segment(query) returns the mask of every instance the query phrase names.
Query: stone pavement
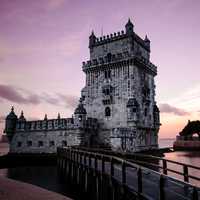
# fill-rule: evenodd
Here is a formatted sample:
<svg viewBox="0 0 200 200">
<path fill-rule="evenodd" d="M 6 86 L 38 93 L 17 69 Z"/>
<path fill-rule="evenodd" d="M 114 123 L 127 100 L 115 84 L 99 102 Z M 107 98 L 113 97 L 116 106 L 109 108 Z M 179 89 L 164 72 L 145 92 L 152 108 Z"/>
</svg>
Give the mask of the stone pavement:
<svg viewBox="0 0 200 200">
<path fill-rule="evenodd" d="M 44 189 L 37 186 L 21 182 L 6 178 L 2 177 L 0 177 L 0 199 L 3 200 L 73 200 L 69 198 L 57 193 L 47 190 Z"/>
</svg>

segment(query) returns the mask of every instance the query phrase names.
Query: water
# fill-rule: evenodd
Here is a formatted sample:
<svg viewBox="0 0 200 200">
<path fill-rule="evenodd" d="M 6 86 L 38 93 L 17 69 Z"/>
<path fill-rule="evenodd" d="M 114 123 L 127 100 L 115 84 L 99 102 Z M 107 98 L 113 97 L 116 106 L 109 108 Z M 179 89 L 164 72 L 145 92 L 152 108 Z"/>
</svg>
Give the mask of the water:
<svg viewBox="0 0 200 200">
<path fill-rule="evenodd" d="M 166 139 L 159 139 L 158 144 L 159 142 L 159 148 L 172 147 L 173 147 L 173 142 L 176 140 L 172 138 L 167 139 L 169 138 L 164 138 Z"/>
<path fill-rule="evenodd" d="M 1 172 L 0 175 L 6 177 L 20 181 L 32 184 L 46 189 L 49 190 L 69 196 L 66 189 L 66 185 L 61 183 L 58 178 L 56 166 L 47 166 L 49 167 L 43 166 L 38 166 L 30 167 L 32 166 L 29 166 L 25 167 L 20 167 L 5 169 L 1 169 L 0 172 Z"/>
<path fill-rule="evenodd" d="M 44 188 L 53 191 L 70 196 L 67 192 L 66 190 L 66 186 L 61 184 L 58 180 L 57 172 L 56 170 L 56 166 L 46 167 L 38 166 L 40 167 L 34 167 L 29 166 L 25 167 L 20 167 L 8 169 L 1 169 L 0 172 L 0 176 L 2 176 L 21 181 L 33 184 Z M 200 151 L 176 151 L 178 152 L 165 153 L 165 158 L 168 159 L 193 165 L 196 166 L 200 166 Z M 159 142 L 159 147 L 161 148 L 168 147 L 172 147 L 174 139 L 160 139 Z M 4 144 L 2 145 L 0 142 L 0 155 L 5 154 L 8 150 L 8 145 Z M 196 170 L 190 170 L 189 168 L 189 173 L 194 176 L 200 177 L 200 172 Z M 178 168 L 175 166 L 171 165 L 171 167 L 169 164 L 169 168 L 182 170 L 182 167 Z M 180 177 L 174 174 L 170 173 L 168 174 L 171 175 L 177 178 L 181 178 Z M 199 186 L 195 181 L 192 181 L 193 184 L 197 184 Z"/>
<path fill-rule="evenodd" d="M 9 147 L 8 143 L 1 143 L 0 141 L 0 156 L 8 153 L 9 149 Z"/>
</svg>

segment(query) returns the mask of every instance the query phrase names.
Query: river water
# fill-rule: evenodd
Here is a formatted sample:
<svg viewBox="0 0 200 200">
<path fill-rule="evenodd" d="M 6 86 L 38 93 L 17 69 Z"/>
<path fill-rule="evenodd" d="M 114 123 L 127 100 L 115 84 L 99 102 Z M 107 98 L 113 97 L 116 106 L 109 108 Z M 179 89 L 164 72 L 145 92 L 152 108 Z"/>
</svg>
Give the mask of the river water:
<svg viewBox="0 0 200 200">
<path fill-rule="evenodd" d="M 17 180 L 18 180 L 36 185 L 42 187 L 46 189 L 70 196 L 67 192 L 66 187 L 66 186 L 61 184 L 58 180 L 56 166 L 46 167 L 38 166 L 40 167 L 32 167 L 29 166 L 25 167 L 21 167 L 6 169 L 0 169 L 0 176 L 2 176 Z M 168 159 L 180 162 L 182 162 L 196 166 L 200 166 L 200 151 L 176 151 L 178 152 L 165 153 L 165 158 Z M 160 148 L 167 147 L 172 147 L 174 139 L 161 139 L 160 138 L 159 143 Z M 0 143 L 0 155 L 5 154 L 8 150 L 8 145 Z M 196 170 L 189 170 L 189 173 L 194 176 L 200 177 L 200 172 Z M 176 175 L 168 173 L 170 174 L 168 175 L 172 175 L 176 177 L 177 178 L 181 178 Z M 176 168 L 177 171 L 177 167 L 172 165 L 172 169 Z M 192 184 L 197 184 L 197 183 L 193 181 Z M 182 170 L 182 167 L 180 167 L 180 170 Z M 200 186 L 199 183 L 198 186 Z"/>
</svg>

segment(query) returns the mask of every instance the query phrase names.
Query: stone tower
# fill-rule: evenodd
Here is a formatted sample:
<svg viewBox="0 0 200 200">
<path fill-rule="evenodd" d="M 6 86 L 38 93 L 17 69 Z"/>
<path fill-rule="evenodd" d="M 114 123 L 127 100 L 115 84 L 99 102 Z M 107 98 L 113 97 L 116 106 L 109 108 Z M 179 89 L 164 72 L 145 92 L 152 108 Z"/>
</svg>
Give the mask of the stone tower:
<svg viewBox="0 0 200 200">
<path fill-rule="evenodd" d="M 83 70 L 86 75 L 86 81 L 85 86 L 82 90 L 82 97 L 84 106 L 87 112 L 87 117 L 97 118 L 100 125 L 99 136 L 98 140 L 103 143 L 112 147 L 113 148 L 125 151 L 135 151 L 152 148 L 157 148 L 157 136 L 160 124 L 159 117 L 159 111 L 155 101 L 155 85 L 154 78 L 157 74 L 157 67 L 150 62 L 150 41 L 146 36 L 144 40 L 134 32 L 134 26 L 130 19 L 125 26 L 125 32 L 123 31 L 97 38 L 93 31 L 89 38 L 90 61 L 83 62 Z"/>
</svg>

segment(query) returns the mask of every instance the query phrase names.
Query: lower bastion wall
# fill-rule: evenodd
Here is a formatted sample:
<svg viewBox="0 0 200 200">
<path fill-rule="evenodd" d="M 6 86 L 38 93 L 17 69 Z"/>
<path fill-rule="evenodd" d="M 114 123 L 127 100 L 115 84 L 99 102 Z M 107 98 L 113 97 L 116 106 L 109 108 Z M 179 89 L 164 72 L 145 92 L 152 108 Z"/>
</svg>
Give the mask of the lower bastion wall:
<svg viewBox="0 0 200 200">
<path fill-rule="evenodd" d="M 67 146 L 80 145 L 82 140 L 81 139 L 81 131 L 76 129 L 70 129 L 72 130 L 64 131 L 51 131 L 43 132 L 39 131 L 29 132 L 19 132 L 13 136 L 13 138 L 10 145 L 10 152 L 13 153 L 56 153 L 57 149 L 57 147 L 62 146 Z"/>
</svg>

